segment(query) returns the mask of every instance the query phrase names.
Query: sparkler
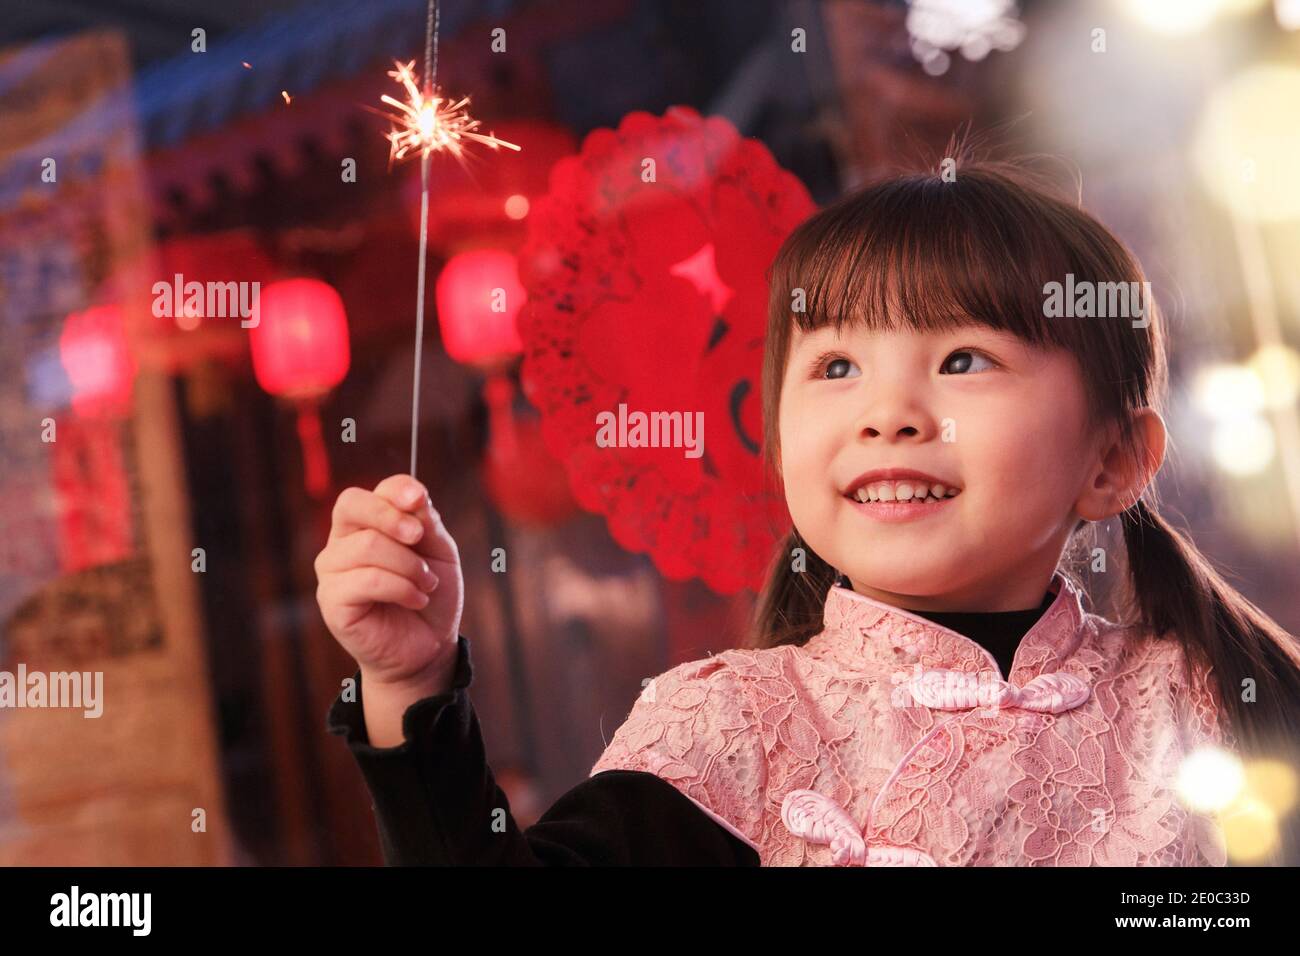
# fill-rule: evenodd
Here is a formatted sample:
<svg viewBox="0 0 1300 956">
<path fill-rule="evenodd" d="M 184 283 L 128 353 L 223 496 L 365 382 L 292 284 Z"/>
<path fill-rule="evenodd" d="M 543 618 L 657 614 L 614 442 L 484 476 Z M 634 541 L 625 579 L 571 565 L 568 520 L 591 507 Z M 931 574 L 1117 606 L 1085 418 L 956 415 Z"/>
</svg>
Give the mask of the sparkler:
<svg viewBox="0 0 1300 956">
<path fill-rule="evenodd" d="M 410 475 L 416 476 L 421 360 L 423 333 L 427 247 L 430 156 L 435 152 L 447 152 L 463 162 L 466 144 L 479 143 L 495 149 L 503 146 L 519 152 L 519 146 L 476 131 L 481 124 L 467 113 L 468 95 L 453 103 L 436 87 L 437 47 L 440 7 L 438 0 L 428 0 L 423 86 L 417 88 L 413 70 L 415 61 L 404 64 L 397 60 L 395 70 L 387 73 L 404 87 L 407 97 L 405 102 L 387 95 L 381 96 L 381 102 L 395 108 L 395 112 L 384 114 L 394 126 L 386 136 L 390 143 L 389 165 L 417 152 L 421 158 L 421 203 L 416 325 L 410 454 Z"/>
<path fill-rule="evenodd" d="M 459 158 L 464 154 L 466 141 L 480 143 L 495 149 L 503 146 L 518 151 L 520 146 L 497 138 L 492 133 L 484 134 L 476 132 L 481 122 L 472 118 L 465 107 L 469 102 L 468 95 L 453 104 L 449 98 L 435 94 L 427 98 L 415 84 L 413 69 L 415 60 L 405 64 L 395 62 L 396 69 L 387 74 L 403 85 L 408 96 L 404 103 L 388 95 L 381 96 L 381 101 L 395 108 L 400 112 L 385 114 L 395 126 L 387 135 L 390 142 L 390 162 L 403 159 L 407 154 L 417 150 L 424 156 L 442 149 Z"/>
</svg>

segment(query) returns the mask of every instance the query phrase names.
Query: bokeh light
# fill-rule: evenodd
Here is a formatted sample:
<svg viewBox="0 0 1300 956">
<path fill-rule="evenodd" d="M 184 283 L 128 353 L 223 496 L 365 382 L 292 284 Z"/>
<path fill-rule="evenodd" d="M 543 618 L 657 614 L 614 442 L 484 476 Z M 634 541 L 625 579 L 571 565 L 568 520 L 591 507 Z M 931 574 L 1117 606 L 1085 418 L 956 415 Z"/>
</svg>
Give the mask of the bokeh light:
<svg viewBox="0 0 1300 956">
<path fill-rule="evenodd" d="M 1176 785 L 1180 800 L 1191 809 L 1201 812 L 1217 812 L 1225 808 L 1240 796 L 1245 786 L 1245 773 L 1240 758 L 1221 747 L 1207 746 L 1193 752 L 1185 758 L 1180 768 Z"/>
<path fill-rule="evenodd" d="M 1250 795 L 1237 801 L 1219 820 L 1229 857 L 1237 863 L 1246 863 L 1261 861 L 1278 846 L 1280 835 L 1277 815 L 1262 801 Z"/>
<path fill-rule="evenodd" d="M 526 196 L 519 194 L 513 194 L 506 199 L 504 206 L 504 210 L 507 217 L 514 220 L 520 220 L 524 218 L 528 215 L 530 208 L 530 203 Z"/>
<path fill-rule="evenodd" d="M 1120 5 L 1129 16 L 1153 32 L 1169 36 L 1185 36 L 1206 28 L 1212 21 L 1221 16 L 1246 14 L 1260 8 L 1268 0 L 1122 0 Z"/>
<path fill-rule="evenodd" d="M 1217 465 L 1230 474 L 1241 476 L 1255 475 L 1264 471 L 1273 460 L 1277 448 L 1273 430 L 1268 422 L 1257 416 L 1247 416 L 1236 420 L 1216 423 L 1211 439 L 1211 452 Z"/>
<path fill-rule="evenodd" d="M 1252 221 L 1279 222 L 1300 218 L 1300 177 L 1296 173 L 1296 157 L 1300 155 L 1300 123 L 1278 121 L 1279 116 L 1293 115 L 1300 100 L 1300 67 L 1266 62 L 1249 68 L 1219 87 L 1209 98 L 1200 119 L 1193 145 L 1193 161 L 1210 196 L 1234 213 Z"/>
<path fill-rule="evenodd" d="M 1246 767 L 1246 790 L 1257 799 L 1261 801 L 1279 816 L 1289 813 L 1296 803 L 1298 789 L 1296 772 L 1291 766 L 1280 760 L 1260 760 L 1249 763 Z"/>
<path fill-rule="evenodd" d="M 1228 421 L 1257 415 L 1264 408 L 1266 395 L 1264 383 L 1256 370 L 1234 363 L 1220 363 L 1206 367 L 1196 374 L 1193 383 L 1193 397 L 1197 408 L 1208 417 L 1216 421 Z"/>
<path fill-rule="evenodd" d="M 1259 379 L 1264 404 L 1269 408 L 1278 409 L 1289 407 L 1300 398 L 1300 353 L 1286 345 L 1276 344 L 1262 347 L 1247 361 L 1247 368 Z"/>
</svg>

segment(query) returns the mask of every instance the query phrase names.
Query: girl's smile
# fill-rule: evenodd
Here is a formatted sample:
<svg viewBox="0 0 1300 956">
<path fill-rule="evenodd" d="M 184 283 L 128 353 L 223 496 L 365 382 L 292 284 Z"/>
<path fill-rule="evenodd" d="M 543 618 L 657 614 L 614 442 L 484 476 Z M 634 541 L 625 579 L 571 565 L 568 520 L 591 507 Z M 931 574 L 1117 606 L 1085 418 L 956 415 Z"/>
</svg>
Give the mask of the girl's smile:
<svg viewBox="0 0 1300 956">
<path fill-rule="evenodd" d="M 954 496 L 946 496 L 940 499 L 927 494 L 923 497 L 872 500 L 864 501 L 848 498 L 849 507 L 874 520 L 891 523 L 911 521 L 934 516 L 949 510 Z"/>
<path fill-rule="evenodd" d="M 909 468 L 872 469 L 855 479 L 844 493 L 851 507 L 874 520 L 886 522 L 903 522 L 929 517 L 948 510 L 946 506 L 961 490 L 954 481 L 941 479 Z"/>
</svg>

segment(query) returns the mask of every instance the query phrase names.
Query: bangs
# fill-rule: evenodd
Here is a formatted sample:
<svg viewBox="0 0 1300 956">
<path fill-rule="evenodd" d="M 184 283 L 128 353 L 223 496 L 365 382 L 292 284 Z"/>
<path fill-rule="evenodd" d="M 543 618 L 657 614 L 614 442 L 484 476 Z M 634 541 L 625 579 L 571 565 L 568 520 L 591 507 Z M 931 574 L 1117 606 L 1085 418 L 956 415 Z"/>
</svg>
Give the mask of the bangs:
<svg viewBox="0 0 1300 956">
<path fill-rule="evenodd" d="M 1041 221 L 1042 208 L 1007 209 L 1008 192 L 1000 188 L 996 197 L 976 177 L 950 184 L 928 175 L 899 178 L 839 201 L 804 222 L 791 235 L 772 264 L 769 275 L 772 315 L 781 310 L 785 322 L 807 333 L 833 324 L 837 331 L 859 324 L 872 331 L 940 332 L 974 324 L 1012 333 L 1033 345 L 1068 345 L 1066 330 L 1044 315 L 1044 286 L 1072 271 L 1081 279 L 1082 256 L 1076 262 L 1062 246 L 1059 231 L 1049 238 L 1045 229 L 1025 228 L 1026 222 Z M 796 290 L 804 290 L 803 311 L 797 310 Z"/>
</svg>

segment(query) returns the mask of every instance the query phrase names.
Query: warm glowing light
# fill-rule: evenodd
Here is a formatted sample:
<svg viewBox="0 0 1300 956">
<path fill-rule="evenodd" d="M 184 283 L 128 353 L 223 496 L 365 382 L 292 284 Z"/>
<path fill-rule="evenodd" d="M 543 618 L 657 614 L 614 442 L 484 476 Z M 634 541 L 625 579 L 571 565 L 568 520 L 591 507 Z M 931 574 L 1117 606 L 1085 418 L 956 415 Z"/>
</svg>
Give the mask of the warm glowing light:
<svg viewBox="0 0 1300 956">
<path fill-rule="evenodd" d="M 1153 31 L 1168 35 L 1181 35 L 1193 33 L 1205 27 L 1214 18 L 1219 6 L 1218 0 L 1126 0 L 1123 4 L 1129 15 Z"/>
<path fill-rule="evenodd" d="M 1217 423 L 1214 427 L 1210 443 L 1211 453 L 1217 465 L 1229 474 L 1245 477 L 1262 473 L 1273 460 L 1276 448 L 1274 433 L 1269 423 L 1256 415 Z"/>
<path fill-rule="evenodd" d="M 1221 776 L 1214 787 L 1207 789 L 1193 780 L 1190 787 L 1207 797 L 1202 808 L 1213 812 L 1223 835 L 1228 856 L 1236 863 L 1266 863 L 1280 845 L 1280 820 L 1294 807 L 1297 797 L 1297 777 L 1293 768 L 1282 760 L 1253 760 L 1245 765 L 1239 779 L 1232 755 L 1212 754 L 1188 774 L 1198 780 Z M 1239 781 L 1240 786 L 1235 795 L 1229 795 Z"/>
<path fill-rule="evenodd" d="M 1300 0 L 1275 0 L 1274 9 L 1277 22 L 1283 29 L 1292 30 L 1300 29 Z"/>
<path fill-rule="evenodd" d="M 434 136 L 437 118 L 435 108 L 430 104 L 425 104 L 420 110 L 416 125 L 422 138 L 430 139 Z"/>
<path fill-rule="evenodd" d="M 514 194 L 507 198 L 505 202 L 504 211 L 508 218 L 518 220 L 525 218 L 528 214 L 530 209 L 530 204 L 528 198 L 520 194 Z"/>
<path fill-rule="evenodd" d="M 1226 850 L 1231 859 L 1240 863 L 1265 862 L 1280 846 L 1280 819 L 1292 810 L 1296 802 L 1298 785 L 1296 771 L 1283 760 L 1261 759 L 1244 764 L 1235 753 L 1216 746 L 1207 746 L 1194 751 L 1183 760 L 1177 776 L 1176 788 L 1180 802 L 1194 812 L 1211 815 L 1223 836 Z"/>
<path fill-rule="evenodd" d="M 1260 379 L 1264 402 L 1269 408 L 1280 409 L 1289 407 L 1300 398 L 1300 353 L 1287 345 L 1276 344 L 1262 347 L 1248 360 L 1247 367 Z"/>
<path fill-rule="evenodd" d="M 1154 32 L 1172 36 L 1182 36 L 1191 34 L 1203 29 L 1219 16 L 1248 14 L 1262 6 L 1267 0 L 1122 0 L 1121 4 L 1130 16 Z"/>
<path fill-rule="evenodd" d="M 1228 854 L 1236 862 L 1245 863 L 1260 860 L 1278 848 L 1280 838 L 1277 815 L 1262 801 L 1252 796 L 1246 796 L 1236 801 L 1219 820 Z"/>
<path fill-rule="evenodd" d="M 1191 809 L 1201 812 L 1217 812 L 1235 801 L 1243 790 L 1245 781 L 1244 769 L 1239 759 L 1233 754 L 1219 747 L 1209 746 L 1196 750 L 1185 758 L 1180 767 L 1177 780 L 1177 791 L 1182 802 Z"/>
<path fill-rule="evenodd" d="M 1260 376 L 1254 369 L 1232 363 L 1220 363 L 1205 368 L 1196 375 L 1192 386 L 1195 404 L 1204 414 L 1217 421 L 1229 421 L 1258 414 L 1265 406 L 1265 386 Z"/>
<path fill-rule="evenodd" d="M 520 146 L 496 138 L 492 133 L 483 134 L 476 131 L 481 123 L 471 117 L 466 108 L 470 98 L 464 97 L 452 104 L 449 98 L 439 95 L 436 86 L 431 96 L 427 96 L 416 86 L 412 61 L 405 64 L 397 62 L 395 70 L 387 73 L 404 87 L 408 99 L 404 102 L 386 94 L 380 100 L 397 111 L 383 114 L 394 124 L 387 136 L 390 142 L 390 162 L 416 154 L 424 156 L 443 150 L 460 159 L 469 143 L 476 142 L 496 149 L 503 146 L 518 151 Z"/>
<path fill-rule="evenodd" d="M 1024 39 L 1026 28 L 1020 20 L 1014 0 L 909 0 L 909 10 L 906 21 L 914 56 L 929 75 L 942 75 L 950 65 L 949 51 L 960 51 L 966 60 L 981 61 L 994 49 L 1005 52 L 1014 49 Z"/>
<path fill-rule="evenodd" d="M 1296 804 L 1298 786 L 1296 771 L 1282 760 L 1260 760 L 1249 763 L 1246 768 L 1247 792 L 1266 806 L 1278 817 L 1286 815 Z"/>
<path fill-rule="evenodd" d="M 1213 93 L 1204 110 L 1194 142 L 1193 157 L 1203 182 L 1214 199 L 1243 217 L 1255 221 L 1279 222 L 1300 218 L 1300 177 L 1295 176 L 1295 157 L 1300 154 L 1300 124 L 1279 122 L 1278 117 L 1291 116 L 1300 97 L 1300 69 L 1290 65 L 1264 64 L 1248 68 Z"/>
</svg>

